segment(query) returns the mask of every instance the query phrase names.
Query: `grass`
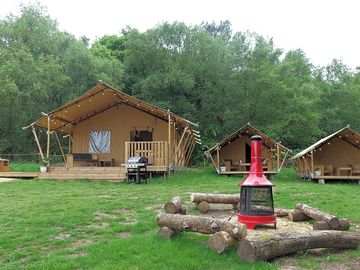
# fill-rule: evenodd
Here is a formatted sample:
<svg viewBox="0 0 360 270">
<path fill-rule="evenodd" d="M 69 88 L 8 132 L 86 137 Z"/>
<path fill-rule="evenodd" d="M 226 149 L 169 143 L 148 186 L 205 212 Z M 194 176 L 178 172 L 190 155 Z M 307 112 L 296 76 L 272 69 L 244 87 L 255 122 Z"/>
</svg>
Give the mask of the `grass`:
<svg viewBox="0 0 360 270">
<path fill-rule="evenodd" d="M 30 163 L 32 162 L 26 163 L 21 163 L 11 162 L 10 165 L 10 171 L 13 172 L 38 172 L 40 171 L 40 167 L 38 163 Z"/>
<path fill-rule="evenodd" d="M 239 259 L 234 248 L 222 255 L 212 252 L 207 246 L 208 236 L 184 233 L 169 242 L 156 237 L 157 225 L 155 219 L 157 213 L 172 196 L 180 195 L 185 203 L 190 205 L 189 192 L 207 192 L 230 193 L 238 192 L 240 177 L 221 177 L 216 175 L 211 168 L 200 168 L 177 173 L 167 180 L 153 179 L 146 185 L 82 181 L 69 182 L 45 180 L 17 181 L 0 184 L 0 269 L 7 269 L 223 269 L 275 269 L 279 266 L 276 261 L 271 263 L 263 262 L 248 264 Z M 296 202 L 303 202 L 357 222 L 360 222 L 360 214 L 358 207 L 360 200 L 360 188 L 353 184 L 332 184 L 322 185 L 300 180 L 292 169 L 285 169 L 275 178 L 276 190 L 274 196 L 276 207 L 292 208 Z M 295 257 L 297 264 L 303 267 L 314 269 L 322 262 L 304 253 Z M 330 259 L 323 258 L 323 263 L 360 257 L 360 252 L 356 250 Z M 197 212 L 190 206 L 190 212 Z"/>
</svg>

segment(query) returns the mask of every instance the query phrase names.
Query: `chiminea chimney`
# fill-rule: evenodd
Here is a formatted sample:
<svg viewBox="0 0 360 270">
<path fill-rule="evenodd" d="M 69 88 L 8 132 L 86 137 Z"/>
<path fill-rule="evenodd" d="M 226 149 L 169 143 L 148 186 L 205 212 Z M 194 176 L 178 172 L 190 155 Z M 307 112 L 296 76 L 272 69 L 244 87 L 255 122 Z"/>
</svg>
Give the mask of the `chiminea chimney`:
<svg viewBox="0 0 360 270">
<path fill-rule="evenodd" d="M 251 137 L 251 165 L 249 174 L 245 181 L 240 184 L 241 188 L 240 193 L 240 210 L 238 216 L 238 221 L 245 224 L 250 229 L 254 229 L 257 224 L 274 224 L 276 229 L 276 217 L 274 213 L 274 209 L 272 189 L 273 184 L 267 179 L 263 172 L 262 163 L 262 137 L 256 135 Z"/>
</svg>

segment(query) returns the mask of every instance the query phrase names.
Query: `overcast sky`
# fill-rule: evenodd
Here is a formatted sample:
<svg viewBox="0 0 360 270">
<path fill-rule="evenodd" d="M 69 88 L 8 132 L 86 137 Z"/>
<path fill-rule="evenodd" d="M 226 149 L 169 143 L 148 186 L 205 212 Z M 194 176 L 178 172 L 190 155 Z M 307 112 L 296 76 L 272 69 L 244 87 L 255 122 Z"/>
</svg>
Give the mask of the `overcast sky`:
<svg viewBox="0 0 360 270">
<path fill-rule="evenodd" d="M 360 37 L 359 33 L 360 21 L 360 1 L 356 0 L 220 0 L 176 0 L 103 0 L 99 1 L 81 0 L 40 0 L 39 2 L 46 6 L 51 17 L 57 20 L 60 29 L 71 33 L 78 37 L 84 35 L 93 40 L 106 34 L 117 34 L 123 28 L 129 25 L 143 31 L 165 21 L 182 21 L 189 25 L 199 24 L 203 21 L 211 21 L 230 20 L 234 31 L 254 31 L 266 37 L 273 37 L 276 45 L 286 51 L 298 48 L 302 49 L 315 65 L 326 65 L 334 58 L 342 59 L 345 64 L 353 68 L 360 65 Z M 20 3 L 35 2 L 32 0 L 0 0 L 0 16 L 4 17 L 10 13 L 18 14 Z"/>
</svg>

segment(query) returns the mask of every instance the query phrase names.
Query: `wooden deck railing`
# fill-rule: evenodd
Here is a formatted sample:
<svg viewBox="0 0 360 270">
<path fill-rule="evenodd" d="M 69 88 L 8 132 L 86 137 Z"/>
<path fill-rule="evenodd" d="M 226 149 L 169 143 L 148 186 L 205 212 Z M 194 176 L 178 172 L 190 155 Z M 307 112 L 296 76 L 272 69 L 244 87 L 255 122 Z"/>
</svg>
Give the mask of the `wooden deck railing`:
<svg viewBox="0 0 360 270">
<path fill-rule="evenodd" d="M 148 159 L 149 165 L 158 166 L 168 166 L 168 141 L 156 141 L 146 142 L 140 141 L 142 142 L 125 142 L 125 161 L 127 161 L 129 157 L 135 156 L 139 157 L 140 156 L 146 156 Z"/>
</svg>

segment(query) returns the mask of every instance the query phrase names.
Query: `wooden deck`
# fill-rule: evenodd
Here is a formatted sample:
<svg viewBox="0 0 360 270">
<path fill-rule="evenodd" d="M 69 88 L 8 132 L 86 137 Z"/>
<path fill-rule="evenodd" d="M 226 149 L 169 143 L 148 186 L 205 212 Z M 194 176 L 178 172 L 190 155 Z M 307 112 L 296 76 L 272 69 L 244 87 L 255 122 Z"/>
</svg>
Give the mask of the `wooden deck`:
<svg viewBox="0 0 360 270">
<path fill-rule="evenodd" d="M 37 178 L 39 173 L 37 172 L 0 172 L 0 178 L 23 178 L 30 179 Z"/>
<path fill-rule="evenodd" d="M 313 178 L 311 179 L 316 179 L 333 180 L 360 180 L 360 175 L 352 176 L 342 176 L 337 175 L 333 176 L 316 176 Z"/>
<path fill-rule="evenodd" d="M 44 173 L 36 172 L 0 172 L 0 178 L 13 178 L 32 179 L 36 178 L 41 179 L 69 180 L 85 179 L 94 180 L 103 180 L 115 182 L 120 182 L 126 179 L 126 175 L 127 171 L 125 167 L 72 167 L 70 168 L 63 166 L 59 167 L 49 167 L 48 172 Z M 151 175 L 155 173 L 167 173 L 167 166 L 148 166 L 147 170 Z"/>
<path fill-rule="evenodd" d="M 249 171 L 227 171 L 223 172 L 218 172 L 219 175 L 245 175 L 249 174 Z M 272 171 L 264 171 L 264 174 L 267 175 L 274 175 L 278 174 L 278 172 Z"/>
</svg>

